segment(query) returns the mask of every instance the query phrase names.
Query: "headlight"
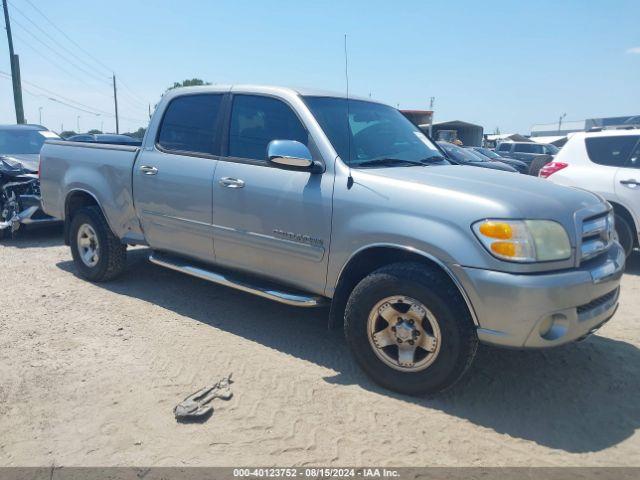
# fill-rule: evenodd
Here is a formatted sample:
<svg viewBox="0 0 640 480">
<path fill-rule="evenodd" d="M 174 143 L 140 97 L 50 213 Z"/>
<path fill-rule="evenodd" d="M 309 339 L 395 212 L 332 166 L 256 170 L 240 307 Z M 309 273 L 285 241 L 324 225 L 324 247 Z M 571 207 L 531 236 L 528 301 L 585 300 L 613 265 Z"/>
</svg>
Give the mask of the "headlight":
<svg viewBox="0 0 640 480">
<path fill-rule="evenodd" d="M 571 255 L 571 248 L 568 236 L 564 228 L 557 222 L 546 220 L 492 220 L 488 219 L 474 223 L 472 228 L 479 239 L 491 254 L 500 259 L 517 262 L 538 262 L 568 259 Z"/>
</svg>

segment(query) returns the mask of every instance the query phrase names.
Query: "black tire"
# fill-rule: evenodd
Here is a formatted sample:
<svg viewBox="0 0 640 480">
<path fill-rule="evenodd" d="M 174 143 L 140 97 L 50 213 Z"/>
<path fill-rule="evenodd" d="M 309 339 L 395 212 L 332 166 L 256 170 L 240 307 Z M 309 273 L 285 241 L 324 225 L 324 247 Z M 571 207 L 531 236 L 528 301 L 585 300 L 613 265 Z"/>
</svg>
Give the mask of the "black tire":
<svg viewBox="0 0 640 480">
<path fill-rule="evenodd" d="M 86 207 L 81 209 L 73 216 L 70 227 L 70 246 L 75 265 L 79 273 L 82 277 L 94 282 L 108 281 L 120 275 L 126 267 L 126 247 L 111 231 L 102 213 L 98 207 Z M 97 263 L 93 266 L 86 265 L 80 255 L 78 243 L 78 231 L 85 224 L 89 225 L 95 232 L 98 240 L 99 252 Z"/>
<path fill-rule="evenodd" d="M 549 155 L 540 155 L 535 157 L 532 161 L 530 165 L 528 174 L 534 176 L 538 176 L 540 170 L 549 162 L 553 161 L 553 157 Z"/>
<path fill-rule="evenodd" d="M 618 237 L 619 242 L 622 246 L 627 257 L 631 254 L 634 246 L 634 239 L 633 230 L 626 219 L 616 213 L 615 218 L 615 227 Z"/>
<path fill-rule="evenodd" d="M 394 391 L 410 395 L 427 394 L 440 392 L 454 385 L 463 375 L 471 364 L 478 345 L 476 330 L 467 306 L 459 291 L 446 275 L 437 269 L 416 263 L 396 263 L 379 269 L 366 277 L 354 288 L 347 303 L 345 315 L 345 336 L 357 363 L 377 384 Z M 367 327 L 369 315 L 376 304 L 382 300 L 393 295 L 407 296 L 420 302 L 432 313 L 436 320 L 441 333 L 440 350 L 433 362 L 423 370 L 406 372 L 390 367 L 379 358 L 371 344 Z"/>
<path fill-rule="evenodd" d="M 13 237 L 11 227 L 8 227 L 10 228 L 0 229 L 0 241 L 3 240 L 9 240 Z"/>
</svg>

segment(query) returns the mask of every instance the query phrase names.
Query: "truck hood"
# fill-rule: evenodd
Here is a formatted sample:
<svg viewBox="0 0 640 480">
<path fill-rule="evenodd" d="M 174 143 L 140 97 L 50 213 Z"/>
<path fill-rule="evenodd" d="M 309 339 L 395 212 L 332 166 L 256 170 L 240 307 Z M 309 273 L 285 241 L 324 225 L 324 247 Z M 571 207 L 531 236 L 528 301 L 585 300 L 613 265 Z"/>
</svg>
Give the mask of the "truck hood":
<svg viewBox="0 0 640 480">
<path fill-rule="evenodd" d="M 13 163 L 20 163 L 25 170 L 34 173 L 38 171 L 39 165 L 39 154 L 6 154 L 4 155 L 0 154 L 2 156 L 10 162 Z"/>
<path fill-rule="evenodd" d="M 356 183 L 377 191 L 381 194 L 399 210 L 411 209 L 419 214 L 423 212 L 431 216 L 465 221 L 471 223 L 486 218 L 538 219 L 554 220 L 563 224 L 571 237 L 575 229 L 574 213 L 579 210 L 602 204 L 602 200 L 594 194 L 580 189 L 560 186 L 540 178 L 500 171 L 466 166 L 448 165 L 424 167 L 406 167 L 353 170 L 353 176 Z M 426 209 L 427 205 L 435 207 Z"/>
</svg>

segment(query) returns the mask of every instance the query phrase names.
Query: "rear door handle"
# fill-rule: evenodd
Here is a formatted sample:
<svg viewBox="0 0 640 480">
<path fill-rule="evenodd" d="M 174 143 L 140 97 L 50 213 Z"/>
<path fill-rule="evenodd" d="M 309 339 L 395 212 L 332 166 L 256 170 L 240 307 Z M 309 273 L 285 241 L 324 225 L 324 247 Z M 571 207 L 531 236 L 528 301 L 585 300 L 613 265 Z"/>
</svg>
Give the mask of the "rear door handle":
<svg viewBox="0 0 640 480">
<path fill-rule="evenodd" d="M 155 175 L 158 173 L 158 169 L 156 167 L 152 166 L 143 165 L 138 169 L 145 175 Z"/>
<path fill-rule="evenodd" d="M 628 186 L 635 188 L 635 187 L 640 186 L 640 183 L 634 179 L 630 179 L 626 180 L 622 180 L 621 179 L 620 184 Z"/>
<path fill-rule="evenodd" d="M 242 188 L 245 186 L 245 182 L 243 180 L 235 178 L 229 177 L 224 177 L 219 180 L 219 184 L 224 187 L 229 188 Z"/>
</svg>

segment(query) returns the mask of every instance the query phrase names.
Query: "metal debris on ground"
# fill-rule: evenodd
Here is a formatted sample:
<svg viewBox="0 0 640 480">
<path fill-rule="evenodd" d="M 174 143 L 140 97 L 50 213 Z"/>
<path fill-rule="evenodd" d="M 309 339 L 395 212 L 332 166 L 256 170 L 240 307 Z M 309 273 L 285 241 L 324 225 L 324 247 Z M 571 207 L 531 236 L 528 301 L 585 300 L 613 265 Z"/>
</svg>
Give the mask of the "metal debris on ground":
<svg viewBox="0 0 640 480">
<path fill-rule="evenodd" d="M 227 375 L 229 376 L 223 378 L 211 386 L 207 386 L 190 395 L 172 409 L 176 420 L 181 421 L 194 421 L 206 419 L 213 413 L 213 406 L 209 404 L 213 399 L 218 398 L 224 400 L 229 400 L 233 395 L 230 388 L 231 383 L 233 383 L 231 378 L 232 374 Z"/>
</svg>

